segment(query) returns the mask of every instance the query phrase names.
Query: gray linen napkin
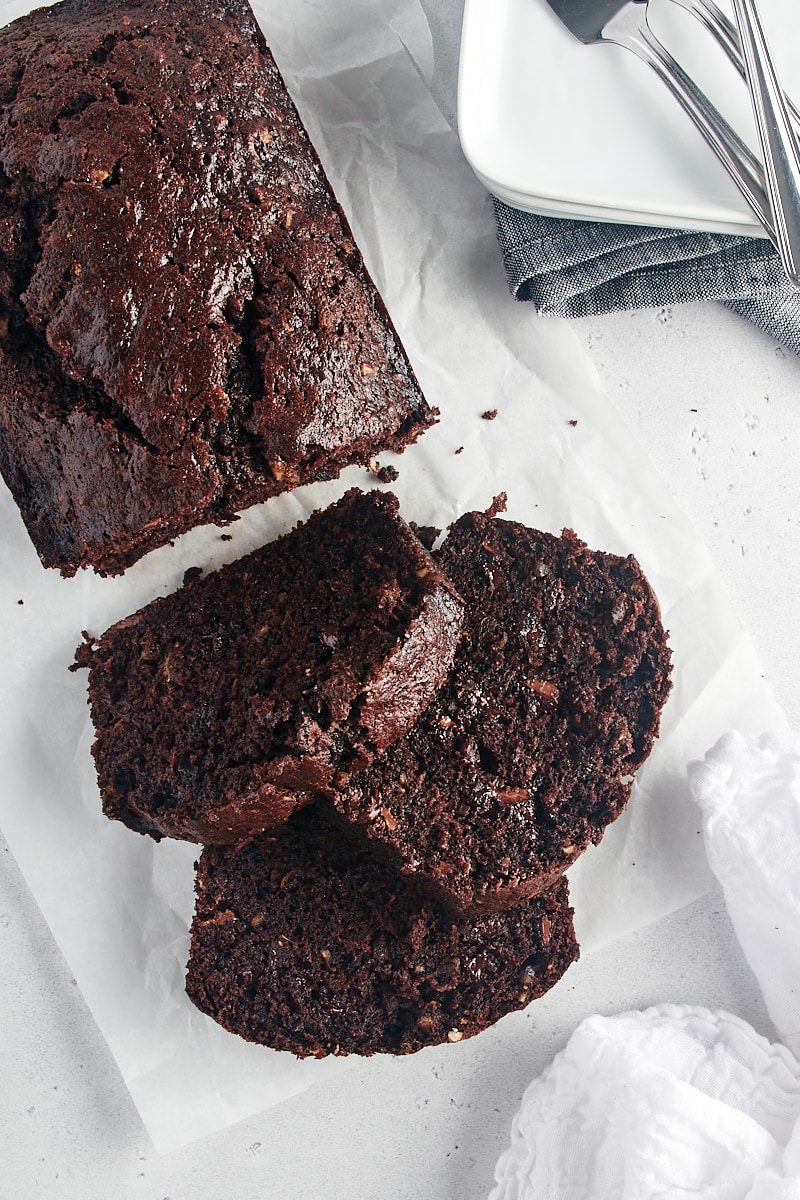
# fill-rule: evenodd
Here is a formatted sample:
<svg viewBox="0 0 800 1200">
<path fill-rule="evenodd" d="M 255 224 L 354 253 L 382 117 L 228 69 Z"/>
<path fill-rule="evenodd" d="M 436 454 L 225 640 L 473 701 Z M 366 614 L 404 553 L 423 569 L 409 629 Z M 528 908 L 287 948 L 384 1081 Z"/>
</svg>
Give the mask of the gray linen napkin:
<svg viewBox="0 0 800 1200">
<path fill-rule="evenodd" d="M 511 292 L 518 300 L 531 302 L 539 314 L 566 317 L 580 317 L 627 309 L 701 300 L 719 300 L 800 355 L 800 295 L 787 281 L 772 243 L 761 238 L 546 217 L 517 210 L 492 196 L 499 240 Z"/>
</svg>

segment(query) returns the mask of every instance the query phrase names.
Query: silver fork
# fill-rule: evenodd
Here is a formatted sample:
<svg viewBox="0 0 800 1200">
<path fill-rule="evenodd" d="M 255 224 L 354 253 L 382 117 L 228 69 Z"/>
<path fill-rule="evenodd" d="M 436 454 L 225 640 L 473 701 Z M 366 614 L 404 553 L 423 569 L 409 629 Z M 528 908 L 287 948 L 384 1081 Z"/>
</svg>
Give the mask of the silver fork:
<svg viewBox="0 0 800 1200">
<path fill-rule="evenodd" d="M 647 22 L 647 4 L 639 0 L 545 0 L 570 32 L 586 45 L 610 43 L 629 49 L 650 66 L 670 91 L 718 157 L 756 217 L 774 243 L 776 238 L 770 203 L 765 188 L 765 178 L 762 165 L 741 138 L 671 54 L 653 34 Z"/>
<path fill-rule="evenodd" d="M 695 16 L 723 50 L 749 88 L 764 161 L 766 189 L 773 218 L 774 240 L 789 280 L 796 287 L 800 287 L 800 149 L 798 143 L 798 124 L 800 115 L 778 81 L 764 33 L 755 0 L 732 0 L 738 29 L 712 0 L 673 0 Z"/>
<path fill-rule="evenodd" d="M 750 95 L 764 161 L 766 183 L 776 234 L 776 244 L 788 278 L 796 288 L 800 288 L 800 152 L 762 23 L 757 0 L 733 0 Z"/>
<path fill-rule="evenodd" d="M 740 46 L 739 34 L 734 24 L 713 0 L 672 0 L 678 5 L 697 18 L 727 56 L 744 81 L 748 80 Z M 800 110 L 787 94 L 785 100 L 788 111 L 796 127 L 800 132 Z"/>
<path fill-rule="evenodd" d="M 777 79 L 755 0 L 732 0 L 739 29 L 725 16 L 713 0 L 674 0 L 696 17 L 724 51 L 750 88 L 754 114 L 764 157 L 766 186 L 772 212 L 776 244 L 788 277 L 796 287 L 800 285 L 800 154 L 797 135 L 799 114 Z"/>
</svg>

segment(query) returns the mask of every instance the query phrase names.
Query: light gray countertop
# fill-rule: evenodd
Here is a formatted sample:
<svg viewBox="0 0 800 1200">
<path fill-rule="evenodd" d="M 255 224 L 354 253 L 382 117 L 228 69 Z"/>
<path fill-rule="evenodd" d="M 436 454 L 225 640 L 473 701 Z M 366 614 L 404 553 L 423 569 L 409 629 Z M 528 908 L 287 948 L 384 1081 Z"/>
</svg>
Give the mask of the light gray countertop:
<svg viewBox="0 0 800 1200">
<path fill-rule="evenodd" d="M 269 1111 L 172 1154 L 156 1155 L 95 1024 L 6 846 L 0 842 L 0 1014 L 0 1196 L 9 1200 L 212 1200 L 298 1197 L 358 1200 L 382 1196 L 420 1200 L 479 1200 L 491 1188 L 493 1168 L 525 1085 L 549 1061 L 583 1016 L 666 1001 L 699 1003 L 736 1012 L 769 1036 L 770 1024 L 717 892 L 593 956 L 585 956 L 543 1002 L 507 1019 L 518 1024 L 519 1040 L 496 1039 L 492 1030 L 469 1042 L 401 1060 L 356 1061 L 346 1072 Z M 574 328 L 605 389 L 708 546 L 763 661 L 765 672 L 793 727 L 800 717 L 798 581 L 800 514 L 796 500 L 800 422 L 800 361 L 717 305 L 704 304 L 579 321 Z M 435 95 L 444 114 L 453 120 L 461 6 L 458 0 L 426 0 L 436 51 Z"/>
</svg>

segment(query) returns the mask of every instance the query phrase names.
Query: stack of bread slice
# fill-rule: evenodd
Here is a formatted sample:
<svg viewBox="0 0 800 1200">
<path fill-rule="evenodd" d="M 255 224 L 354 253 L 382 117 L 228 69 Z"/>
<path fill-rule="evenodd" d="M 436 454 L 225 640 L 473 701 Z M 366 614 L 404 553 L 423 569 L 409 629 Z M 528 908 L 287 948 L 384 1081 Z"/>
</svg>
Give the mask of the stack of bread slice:
<svg viewBox="0 0 800 1200">
<path fill-rule="evenodd" d="M 564 872 L 626 807 L 636 770 L 651 750 L 670 685 L 670 656 L 656 598 L 634 559 L 589 550 L 570 530 L 557 537 L 499 517 L 500 499 L 488 513 L 465 514 L 434 550 L 401 520 L 394 495 L 353 491 L 282 538 L 146 607 L 78 649 L 78 664 L 88 667 L 99 784 L 106 813 L 142 833 L 201 841 L 187 990 L 195 1004 L 235 1034 L 301 1055 L 410 1051 L 472 1035 L 551 988 L 578 954 Z"/>
</svg>

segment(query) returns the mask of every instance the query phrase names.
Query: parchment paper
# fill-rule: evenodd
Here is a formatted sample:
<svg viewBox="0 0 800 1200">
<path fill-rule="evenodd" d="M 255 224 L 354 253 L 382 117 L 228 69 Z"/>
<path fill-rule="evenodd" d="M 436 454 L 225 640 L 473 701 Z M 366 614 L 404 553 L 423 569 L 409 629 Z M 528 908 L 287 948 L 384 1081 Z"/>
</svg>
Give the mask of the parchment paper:
<svg viewBox="0 0 800 1200">
<path fill-rule="evenodd" d="M 456 138 L 428 94 L 432 41 L 418 0 L 312 0 L 300 5 L 264 0 L 254 6 L 430 399 L 441 411 L 441 423 L 395 462 L 401 474 L 395 486 L 405 518 L 442 527 L 469 508 L 486 508 L 499 490 L 508 491 L 508 516 L 556 532 L 569 525 L 593 547 L 637 555 L 660 598 L 675 657 L 675 688 L 665 713 L 662 738 L 640 776 L 629 811 L 571 873 L 579 939 L 587 951 L 698 897 L 711 885 L 684 767 L 732 726 L 749 733 L 786 726 L 703 545 L 608 402 L 567 323 L 537 319 L 507 295 L 488 199 L 461 156 Z M 0 486 L 0 744 L 3 762 L 0 824 L 113 1054 L 156 1147 L 166 1151 L 279 1101 L 344 1066 L 342 1060 L 304 1062 L 230 1037 L 192 1007 L 183 991 L 197 847 L 165 841 L 157 845 L 102 817 L 92 762 L 85 675 L 67 672 L 83 628 L 96 635 L 155 596 L 176 588 L 188 566 L 215 567 L 274 537 L 354 484 L 372 486 L 368 472 L 352 469 L 335 484 L 315 485 L 249 511 L 222 542 L 219 529 L 201 529 L 150 555 L 120 578 L 101 580 L 86 572 L 69 581 L 41 568 L 8 492 Z M 11 19 L 29 6 L 0 4 L 0 17 Z M 496 407 L 491 423 L 480 414 Z"/>
</svg>

